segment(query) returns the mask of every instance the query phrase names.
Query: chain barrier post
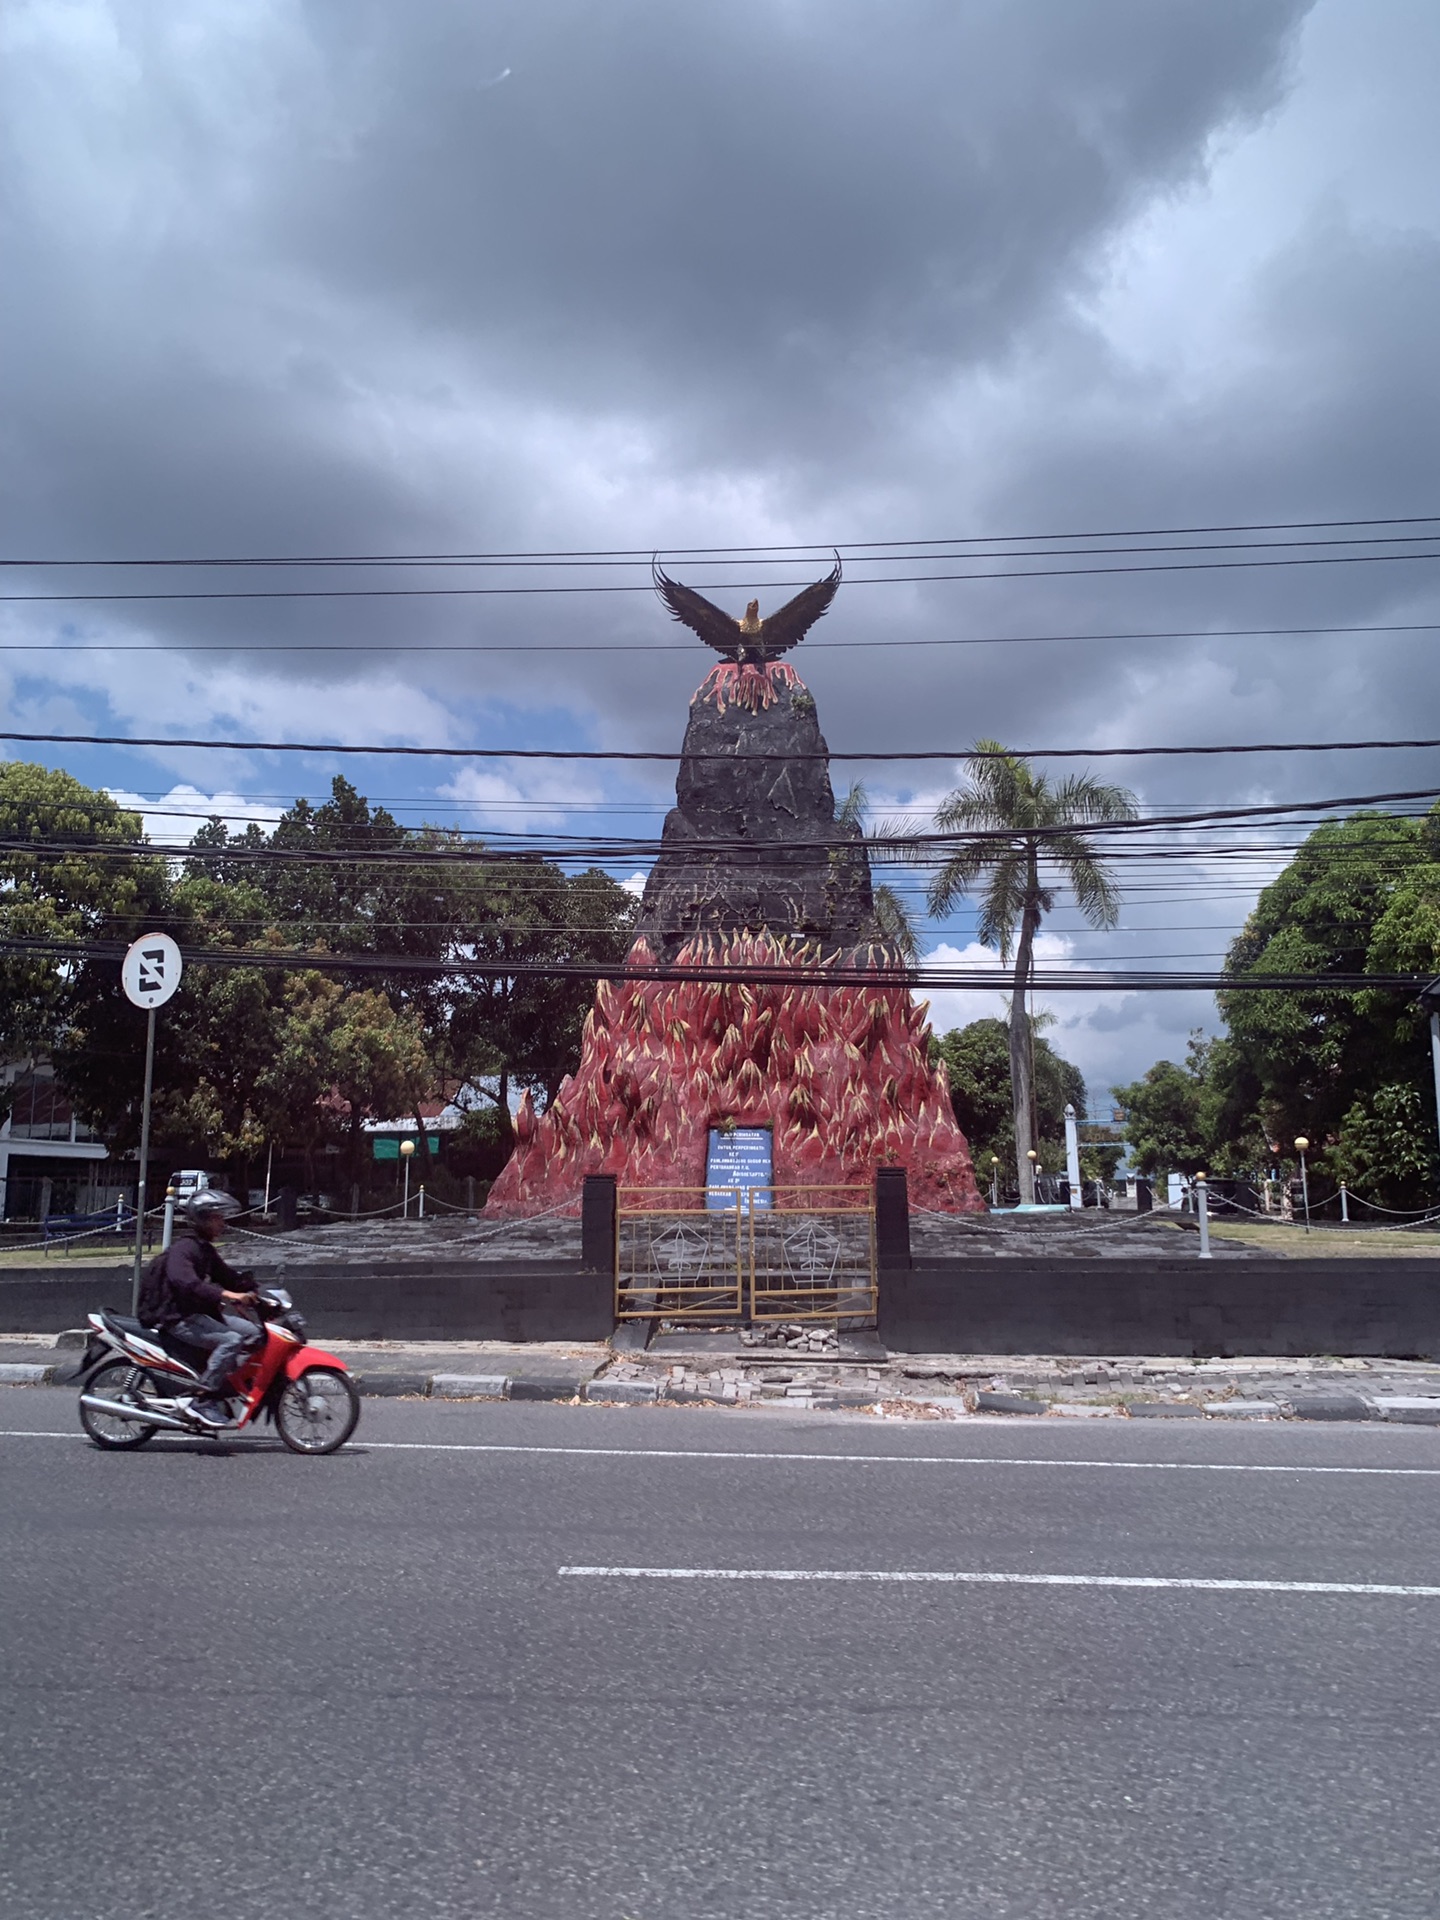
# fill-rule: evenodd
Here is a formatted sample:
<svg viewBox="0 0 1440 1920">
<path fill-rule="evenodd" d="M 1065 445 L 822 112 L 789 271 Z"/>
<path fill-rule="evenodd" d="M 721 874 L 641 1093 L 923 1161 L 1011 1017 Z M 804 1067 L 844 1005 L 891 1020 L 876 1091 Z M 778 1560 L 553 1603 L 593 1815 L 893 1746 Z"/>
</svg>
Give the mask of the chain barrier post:
<svg viewBox="0 0 1440 1920">
<path fill-rule="evenodd" d="M 1194 1189 L 1196 1195 L 1200 1245 L 1199 1256 L 1202 1260 L 1212 1258 L 1210 1242 L 1208 1206 L 1208 1188 L 1205 1172 L 1196 1173 Z"/>
<path fill-rule="evenodd" d="M 172 1244 L 174 1220 L 177 1197 L 177 1190 L 172 1186 L 168 1186 L 165 1195 L 165 1206 L 162 1236 L 162 1251 L 167 1251 Z"/>
<path fill-rule="evenodd" d="M 1342 1178 L 1339 1188 L 1339 1194 L 1341 1206 L 1341 1219 L 1343 1223 L 1348 1223 L 1349 1219 L 1348 1208 L 1348 1195 L 1346 1182 Z"/>
</svg>

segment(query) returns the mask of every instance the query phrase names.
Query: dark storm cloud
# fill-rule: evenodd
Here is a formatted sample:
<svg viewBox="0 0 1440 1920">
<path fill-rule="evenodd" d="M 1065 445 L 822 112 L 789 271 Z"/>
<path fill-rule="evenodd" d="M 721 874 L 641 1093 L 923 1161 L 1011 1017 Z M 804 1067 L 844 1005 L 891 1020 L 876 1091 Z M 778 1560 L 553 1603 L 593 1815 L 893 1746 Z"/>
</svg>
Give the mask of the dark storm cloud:
<svg viewBox="0 0 1440 1920">
<path fill-rule="evenodd" d="M 770 425 L 776 456 L 808 458 L 808 447 L 786 448 L 787 429 L 808 435 L 807 401 L 840 399 L 847 432 L 870 401 L 855 385 L 899 371 L 908 385 L 918 357 L 942 365 L 1008 351 L 1014 330 L 1062 285 L 1092 239 L 1140 196 L 1195 172 L 1214 126 L 1272 101 L 1298 4 L 1041 4 L 825 3 L 603 7 L 580 1 L 493 15 L 440 14 L 422 34 L 388 6 L 372 10 L 365 59 L 347 59 L 356 17 L 348 4 L 311 13 L 325 66 L 337 75 L 330 109 L 353 135 L 331 161 L 279 169 L 273 240 L 338 284 L 489 346 L 583 410 L 617 395 L 645 408 L 657 397 Z M 497 60 L 511 68 L 503 86 L 485 83 Z"/>
<path fill-rule="evenodd" d="M 91 7 L 92 33 L 74 33 L 75 10 L 39 6 L 10 82 L 20 97 L 10 258 L 23 272 L 11 322 L 11 526 L 72 548 L 421 543 L 453 515 L 518 529 L 543 526 L 548 476 L 529 446 L 504 446 L 507 410 L 632 426 L 677 477 L 719 466 L 784 489 L 800 476 L 818 514 L 846 457 L 861 470 L 926 384 L 998 355 L 1072 282 L 1098 237 L 1147 196 L 1196 173 L 1212 130 L 1273 100 L 1300 5 L 1294 0 L 1117 0 L 1095 5 L 673 5 L 362 6 L 259 9 L 249 21 L 204 8 Z M 420 421 L 476 405 L 499 419 L 500 444 L 475 432 L 479 499 L 451 500 L 411 455 Z M 705 529 L 646 527 L 632 538 L 703 538 Z"/>
</svg>

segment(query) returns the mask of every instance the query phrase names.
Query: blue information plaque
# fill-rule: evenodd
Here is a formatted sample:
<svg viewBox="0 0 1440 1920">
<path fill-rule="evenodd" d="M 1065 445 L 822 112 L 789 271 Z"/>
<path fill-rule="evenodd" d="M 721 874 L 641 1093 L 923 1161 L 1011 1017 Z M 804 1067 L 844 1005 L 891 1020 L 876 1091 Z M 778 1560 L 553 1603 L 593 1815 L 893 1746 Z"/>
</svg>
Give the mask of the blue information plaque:
<svg viewBox="0 0 1440 1920">
<path fill-rule="evenodd" d="M 773 1182 L 773 1137 L 770 1128 L 736 1128 L 732 1130 L 713 1128 L 709 1132 L 707 1163 L 707 1209 L 712 1210 L 731 1210 L 735 1205 L 735 1194 L 727 1189 L 741 1189 L 739 1204 L 742 1212 L 749 1212 L 749 1188 L 768 1189 L 755 1195 L 756 1210 L 769 1210 L 774 1198 L 769 1189 Z"/>
</svg>

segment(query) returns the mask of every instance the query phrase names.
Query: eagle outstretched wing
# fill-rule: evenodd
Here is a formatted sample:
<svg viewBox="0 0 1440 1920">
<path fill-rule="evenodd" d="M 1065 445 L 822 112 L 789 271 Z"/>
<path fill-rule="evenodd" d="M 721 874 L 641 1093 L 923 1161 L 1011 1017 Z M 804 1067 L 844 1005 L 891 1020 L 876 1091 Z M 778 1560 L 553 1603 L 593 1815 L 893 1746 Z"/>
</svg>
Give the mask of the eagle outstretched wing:
<svg viewBox="0 0 1440 1920">
<path fill-rule="evenodd" d="M 670 578 L 656 562 L 652 562 L 653 583 L 675 619 L 688 626 L 700 639 L 726 657 L 736 660 L 747 654 L 772 659 L 796 646 L 828 609 L 842 579 L 842 569 L 838 554 L 831 574 L 809 586 L 760 623 L 758 632 L 742 629 L 741 624 L 696 591 Z"/>
<path fill-rule="evenodd" d="M 686 625 L 705 643 L 730 659 L 738 659 L 744 636 L 737 621 L 696 591 L 670 578 L 657 563 L 652 563 L 652 573 L 655 586 L 674 618 Z"/>
<path fill-rule="evenodd" d="M 807 587 L 762 622 L 761 637 L 766 658 L 774 658 L 796 646 L 816 622 L 825 614 L 834 598 L 843 577 L 839 555 L 829 575 Z"/>
</svg>

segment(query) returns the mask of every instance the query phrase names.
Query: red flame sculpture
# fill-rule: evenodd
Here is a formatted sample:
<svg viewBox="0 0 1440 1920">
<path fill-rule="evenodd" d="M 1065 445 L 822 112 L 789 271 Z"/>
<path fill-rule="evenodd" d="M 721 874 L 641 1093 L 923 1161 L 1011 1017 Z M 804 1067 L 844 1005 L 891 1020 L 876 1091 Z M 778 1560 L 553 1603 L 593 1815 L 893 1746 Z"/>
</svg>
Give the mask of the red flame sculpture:
<svg viewBox="0 0 1440 1920">
<path fill-rule="evenodd" d="M 553 1208 L 578 1212 L 584 1175 L 604 1172 L 633 1187 L 702 1187 L 705 1181 L 709 1129 L 726 1121 L 772 1128 L 775 1184 L 868 1186 L 878 1165 L 905 1167 L 912 1204 L 949 1212 L 983 1212 L 966 1143 L 954 1118 L 944 1066 L 929 1066 L 926 1014 L 902 984 L 832 986 L 804 980 L 825 958 L 818 942 L 795 943 L 760 932 L 704 935 L 680 950 L 674 964 L 767 971 L 795 968 L 794 985 L 648 980 L 600 983 L 584 1032 L 581 1063 L 544 1115 L 536 1115 L 527 1092 L 515 1119 L 516 1149 L 488 1197 L 487 1217 L 521 1217 Z M 628 957 L 632 970 L 657 964 L 643 937 Z"/>
</svg>

